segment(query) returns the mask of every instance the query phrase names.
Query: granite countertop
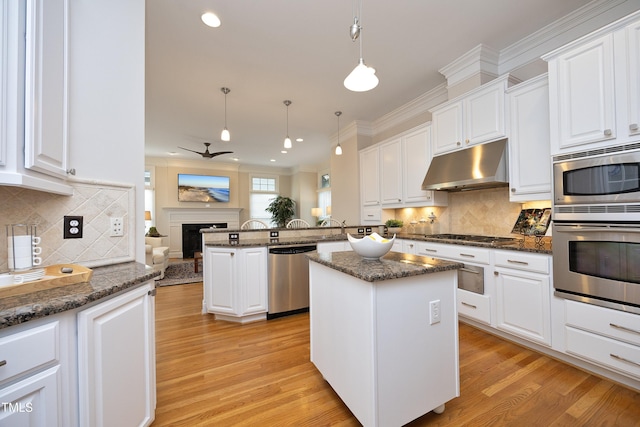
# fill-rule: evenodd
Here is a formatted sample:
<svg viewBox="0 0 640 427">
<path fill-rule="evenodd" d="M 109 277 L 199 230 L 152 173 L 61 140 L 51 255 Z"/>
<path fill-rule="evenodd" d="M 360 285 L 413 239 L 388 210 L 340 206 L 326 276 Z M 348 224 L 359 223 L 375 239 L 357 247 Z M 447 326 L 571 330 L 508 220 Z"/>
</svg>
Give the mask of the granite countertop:
<svg viewBox="0 0 640 427">
<path fill-rule="evenodd" d="M 151 280 L 160 274 L 143 264 L 135 262 L 128 262 L 114 265 L 92 268 L 93 272 L 90 282 L 79 283 L 26 294 L 13 296 L 0 299 L 0 329 L 8 327 L 35 319 L 77 308 L 109 296 L 125 289 L 132 288 Z"/>
<path fill-rule="evenodd" d="M 432 237 L 428 235 L 406 234 L 402 233 L 396 235 L 397 239 L 459 245 L 480 247 L 494 249 L 510 250 L 534 253 L 552 254 L 551 243 L 551 238 L 546 237 L 541 241 L 541 245 L 536 245 L 533 238 L 519 238 L 512 243 L 506 244 L 494 244 L 457 240 L 450 240 Z M 346 234 L 333 234 L 331 235 L 322 235 L 279 238 L 270 239 L 266 238 L 260 239 L 240 239 L 236 241 L 225 240 L 214 242 L 207 242 L 205 246 L 216 247 L 252 247 L 318 243 L 336 241 L 347 241 Z M 360 238 L 364 235 L 352 234 L 352 236 Z M 393 237 L 390 235 L 385 237 Z"/>
<path fill-rule="evenodd" d="M 378 260 L 365 259 L 353 251 L 345 251 L 320 254 L 316 253 L 307 253 L 306 256 L 311 260 L 368 282 L 375 282 L 404 277 L 421 275 L 449 270 L 454 270 L 463 267 L 463 263 L 434 259 L 429 257 L 395 252 L 390 252 Z"/>
</svg>

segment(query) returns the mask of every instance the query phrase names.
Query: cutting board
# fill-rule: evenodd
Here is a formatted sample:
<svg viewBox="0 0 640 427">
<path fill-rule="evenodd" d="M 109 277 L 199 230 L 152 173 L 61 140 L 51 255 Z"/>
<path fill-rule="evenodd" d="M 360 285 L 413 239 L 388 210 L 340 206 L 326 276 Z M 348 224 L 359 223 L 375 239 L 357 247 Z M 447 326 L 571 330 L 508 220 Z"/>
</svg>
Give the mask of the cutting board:
<svg viewBox="0 0 640 427">
<path fill-rule="evenodd" d="M 44 267 L 45 273 L 44 277 L 34 281 L 18 284 L 11 285 L 0 288 L 0 298 L 4 298 L 19 295 L 66 286 L 78 283 L 88 282 L 91 278 L 93 271 L 88 268 L 80 265 L 72 264 L 58 264 Z M 61 268 L 66 267 L 73 269 L 72 273 L 62 273 Z"/>
</svg>

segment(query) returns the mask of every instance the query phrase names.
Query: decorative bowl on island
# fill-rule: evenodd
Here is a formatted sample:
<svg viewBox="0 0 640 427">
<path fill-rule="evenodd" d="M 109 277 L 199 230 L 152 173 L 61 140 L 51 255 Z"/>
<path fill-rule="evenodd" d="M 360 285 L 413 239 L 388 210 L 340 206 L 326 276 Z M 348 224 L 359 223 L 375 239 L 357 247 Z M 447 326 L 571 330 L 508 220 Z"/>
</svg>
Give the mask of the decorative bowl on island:
<svg viewBox="0 0 640 427">
<path fill-rule="evenodd" d="M 390 251 L 394 243 L 396 236 L 394 235 L 391 239 L 387 239 L 374 232 L 371 234 L 360 239 L 353 237 L 347 233 L 348 241 L 355 252 L 366 259 L 378 259 Z"/>
</svg>

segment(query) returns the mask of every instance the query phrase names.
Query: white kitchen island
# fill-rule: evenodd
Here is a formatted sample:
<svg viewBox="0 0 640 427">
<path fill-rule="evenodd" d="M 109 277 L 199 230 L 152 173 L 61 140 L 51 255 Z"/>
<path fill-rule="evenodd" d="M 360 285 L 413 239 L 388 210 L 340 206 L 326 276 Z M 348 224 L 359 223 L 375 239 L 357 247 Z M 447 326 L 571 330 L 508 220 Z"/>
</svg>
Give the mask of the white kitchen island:
<svg viewBox="0 0 640 427">
<path fill-rule="evenodd" d="M 311 360 L 354 415 L 365 426 L 398 426 L 403 425 L 433 410 L 443 412 L 445 403 L 459 395 L 458 327 L 455 299 L 457 284 L 457 270 L 462 264 L 402 253 L 390 252 L 380 260 L 365 260 L 354 252 L 335 252 L 323 254 L 310 254 L 310 318 Z"/>
</svg>

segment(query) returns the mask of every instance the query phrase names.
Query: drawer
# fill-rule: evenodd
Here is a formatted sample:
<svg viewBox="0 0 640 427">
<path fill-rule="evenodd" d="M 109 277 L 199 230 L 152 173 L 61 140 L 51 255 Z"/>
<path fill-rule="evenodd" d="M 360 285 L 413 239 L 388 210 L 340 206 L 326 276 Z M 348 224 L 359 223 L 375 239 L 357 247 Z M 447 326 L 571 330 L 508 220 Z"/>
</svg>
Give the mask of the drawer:
<svg viewBox="0 0 640 427">
<path fill-rule="evenodd" d="M 591 361 L 603 366 L 614 369 L 625 374 L 640 378 L 640 347 L 618 341 L 605 337 L 570 327 L 566 327 L 566 352 Z"/>
<path fill-rule="evenodd" d="M 566 325 L 581 329 L 640 346 L 640 315 L 634 314 L 583 303 L 573 301 L 565 300 Z"/>
<path fill-rule="evenodd" d="M 475 293 L 466 291 L 461 289 L 457 289 L 457 306 L 458 314 L 478 321 L 487 324 L 491 324 L 490 311 L 490 297 Z"/>
<path fill-rule="evenodd" d="M 32 371 L 42 366 L 59 360 L 59 322 L 55 321 L 44 325 L 19 332 L 0 338 L 0 372 L 0 382 L 12 379 L 27 372 Z"/>
<path fill-rule="evenodd" d="M 369 207 L 363 207 L 363 220 L 370 221 L 381 221 L 381 214 L 382 212 L 380 206 L 373 206 Z"/>
<path fill-rule="evenodd" d="M 430 256 L 436 258 L 452 259 L 464 262 L 470 262 L 482 264 L 490 264 L 490 250 L 488 249 L 474 247 L 462 245 L 452 245 L 424 242 L 417 242 L 417 253 L 420 255 Z"/>
<path fill-rule="evenodd" d="M 513 251 L 496 250 L 494 255 L 495 259 L 495 266 L 511 268 L 544 274 L 550 274 L 550 255 L 531 254 Z"/>
</svg>

